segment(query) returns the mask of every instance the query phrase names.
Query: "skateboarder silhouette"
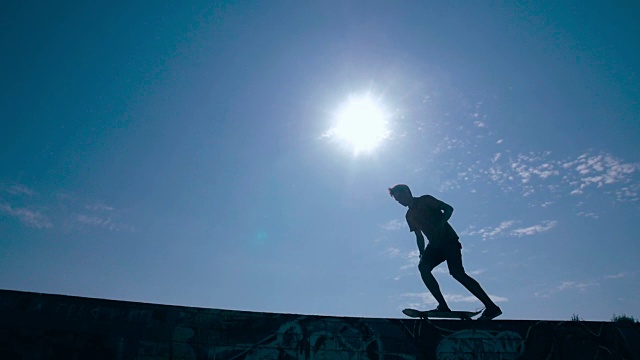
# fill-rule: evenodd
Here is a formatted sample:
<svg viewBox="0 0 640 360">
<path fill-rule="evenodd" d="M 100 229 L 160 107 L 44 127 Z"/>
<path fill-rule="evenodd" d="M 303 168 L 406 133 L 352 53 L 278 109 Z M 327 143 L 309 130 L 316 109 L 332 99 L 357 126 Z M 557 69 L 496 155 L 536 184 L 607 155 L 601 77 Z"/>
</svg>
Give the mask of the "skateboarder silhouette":
<svg viewBox="0 0 640 360">
<path fill-rule="evenodd" d="M 403 206 L 408 207 L 406 218 L 410 231 L 415 233 L 420 256 L 419 269 L 423 282 L 434 297 L 438 303 L 437 311 L 451 311 L 448 306 L 440 290 L 438 283 L 432 273 L 433 268 L 445 261 L 451 275 L 484 304 L 485 309 L 480 319 L 492 319 L 502 314 L 501 310 L 489 297 L 476 280 L 466 274 L 462 263 L 461 248 L 458 235 L 448 222 L 453 212 L 453 207 L 429 195 L 413 197 L 410 188 L 404 184 L 399 184 L 389 188 L 390 195 Z M 425 248 L 425 240 L 423 234 L 427 236 L 428 242 Z"/>
</svg>

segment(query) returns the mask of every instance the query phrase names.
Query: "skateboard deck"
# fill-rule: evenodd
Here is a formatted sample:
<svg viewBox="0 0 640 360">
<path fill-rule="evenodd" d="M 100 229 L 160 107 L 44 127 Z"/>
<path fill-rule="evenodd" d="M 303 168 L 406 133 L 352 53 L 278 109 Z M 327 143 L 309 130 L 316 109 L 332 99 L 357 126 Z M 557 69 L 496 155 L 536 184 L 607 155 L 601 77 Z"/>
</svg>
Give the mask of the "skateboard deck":
<svg viewBox="0 0 640 360">
<path fill-rule="evenodd" d="M 483 310 L 475 311 L 437 311 L 433 310 L 429 311 L 422 311 L 414 309 L 409 308 L 402 311 L 405 315 L 414 318 L 419 318 L 426 319 L 433 318 L 446 319 L 450 319 L 471 320 L 475 316 L 481 313 Z"/>
</svg>

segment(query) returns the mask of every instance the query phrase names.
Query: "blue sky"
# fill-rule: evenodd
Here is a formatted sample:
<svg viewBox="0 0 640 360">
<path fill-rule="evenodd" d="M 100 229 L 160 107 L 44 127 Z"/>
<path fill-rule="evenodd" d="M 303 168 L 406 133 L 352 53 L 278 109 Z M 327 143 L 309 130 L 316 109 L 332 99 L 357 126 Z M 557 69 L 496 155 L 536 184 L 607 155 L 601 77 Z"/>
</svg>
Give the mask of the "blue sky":
<svg viewBox="0 0 640 360">
<path fill-rule="evenodd" d="M 465 267 L 503 309 L 505 319 L 569 319 L 574 313 L 587 320 L 609 320 L 614 313 L 640 317 L 640 244 L 640 78 L 639 7 L 631 1 L 614 4 L 570 2 L 471 5 L 466 2 L 225 2 L 195 1 L 172 5 L 144 2 L 115 6 L 105 2 L 28 3 L 16 1 L 2 4 L 0 75 L 0 288 L 203 307 L 276 312 L 399 318 L 404 307 L 432 308 L 435 303 L 418 277 L 416 241 L 404 222 L 405 209 L 388 196 L 387 188 L 400 182 L 410 185 L 415 195 L 431 194 L 455 207 L 451 222 L 461 237 Z M 344 105 L 365 97 L 381 110 L 386 128 L 376 147 L 358 152 L 335 132 Z M 434 270 L 452 309 L 471 309 L 482 306 L 441 267 Z"/>
</svg>

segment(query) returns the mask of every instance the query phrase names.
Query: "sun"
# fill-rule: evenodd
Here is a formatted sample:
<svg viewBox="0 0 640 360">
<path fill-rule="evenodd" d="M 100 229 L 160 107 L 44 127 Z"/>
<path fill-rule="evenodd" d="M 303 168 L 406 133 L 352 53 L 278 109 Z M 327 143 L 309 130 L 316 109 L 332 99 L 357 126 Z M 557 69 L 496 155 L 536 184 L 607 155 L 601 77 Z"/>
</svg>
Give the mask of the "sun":
<svg viewBox="0 0 640 360">
<path fill-rule="evenodd" d="M 351 97 L 343 104 L 339 108 L 335 115 L 335 125 L 324 136 L 335 138 L 352 149 L 355 156 L 361 153 L 369 153 L 379 147 L 384 140 L 388 138 L 391 132 L 388 127 L 388 121 L 389 117 L 383 106 L 368 94 L 363 96 Z"/>
</svg>

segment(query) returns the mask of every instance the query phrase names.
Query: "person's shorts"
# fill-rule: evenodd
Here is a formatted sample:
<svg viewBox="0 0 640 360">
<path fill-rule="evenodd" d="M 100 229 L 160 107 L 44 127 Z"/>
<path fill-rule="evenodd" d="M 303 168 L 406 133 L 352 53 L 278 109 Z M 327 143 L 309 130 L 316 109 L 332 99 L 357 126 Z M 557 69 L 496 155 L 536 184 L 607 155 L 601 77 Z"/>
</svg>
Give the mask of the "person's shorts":
<svg viewBox="0 0 640 360">
<path fill-rule="evenodd" d="M 464 268 L 462 262 L 462 257 L 461 253 L 462 245 L 457 239 L 453 241 L 447 241 L 437 247 L 427 245 L 420 261 L 420 267 L 426 267 L 429 271 L 431 270 L 443 262 L 446 261 L 450 273 L 464 272 Z"/>
</svg>

